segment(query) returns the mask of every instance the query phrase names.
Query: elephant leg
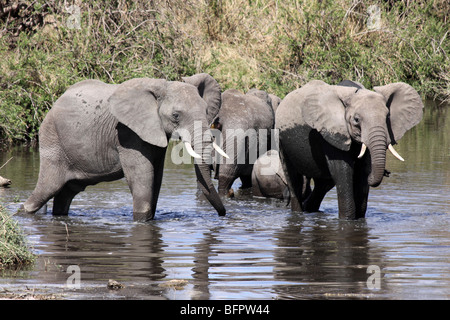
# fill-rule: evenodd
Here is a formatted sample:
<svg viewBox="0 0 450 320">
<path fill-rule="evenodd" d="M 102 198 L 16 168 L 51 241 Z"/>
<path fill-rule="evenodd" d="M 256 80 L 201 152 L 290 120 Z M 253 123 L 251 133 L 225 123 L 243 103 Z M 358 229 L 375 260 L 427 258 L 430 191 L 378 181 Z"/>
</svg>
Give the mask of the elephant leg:
<svg viewBox="0 0 450 320">
<path fill-rule="evenodd" d="M 241 189 L 247 189 L 252 187 L 252 183 L 251 176 L 245 175 L 244 176 L 240 176 L 240 179 L 242 183 Z"/>
<path fill-rule="evenodd" d="M 232 186 L 234 182 L 238 177 L 238 176 L 236 172 L 236 165 L 234 164 L 221 164 L 219 170 L 218 181 L 219 179 L 218 187 L 218 191 L 219 195 L 223 196 L 227 194 Z"/>
<path fill-rule="evenodd" d="M 279 153 L 282 166 L 285 174 L 286 180 L 289 190 L 289 201 L 291 204 L 291 211 L 296 212 L 303 212 L 302 199 L 302 195 L 304 188 L 304 180 L 303 175 L 298 172 L 295 166 L 288 157 L 285 156 L 282 146 L 280 145 Z"/>
<path fill-rule="evenodd" d="M 354 171 L 351 159 L 347 159 L 344 157 L 346 159 L 329 159 L 328 164 L 331 175 L 336 185 L 336 188 L 338 200 L 339 214 L 339 218 L 348 220 L 352 220 L 356 218 L 355 214 L 356 212 L 354 192 L 354 185 L 353 181 Z"/>
<path fill-rule="evenodd" d="M 28 213 L 35 213 L 41 208 L 63 188 L 66 182 L 66 178 L 63 170 L 58 165 L 51 162 L 45 159 L 41 159 L 40 171 L 37 183 L 34 190 L 30 196 L 19 210 Z"/>
<path fill-rule="evenodd" d="M 354 182 L 354 194 L 355 208 L 356 212 L 355 213 L 355 219 L 364 218 L 367 208 L 368 198 L 370 187 L 368 183 L 368 176 L 370 170 L 366 163 L 357 161 L 355 165 Z M 367 160 L 370 157 L 366 157 Z"/>
<path fill-rule="evenodd" d="M 153 219 L 156 211 L 157 202 L 161 186 L 163 173 L 165 149 L 154 147 L 152 151 L 146 150 L 144 152 L 134 149 L 127 149 L 119 147 L 119 155 L 124 174 L 130 189 L 133 199 L 133 219 L 136 221 L 147 221 Z"/>
<path fill-rule="evenodd" d="M 59 193 L 55 195 L 53 202 L 53 208 L 52 215 L 67 215 L 71 204 L 73 199 L 79 192 L 84 191 L 85 187 L 84 185 L 74 182 L 67 182 L 64 186 Z"/>
<path fill-rule="evenodd" d="M 305 200 L 304 205 L 304 210 L 308 212 L 315 212 L 319 211 L 320 206 L 327 192 L 331 190 L 335 185 L 334 181 L 329 179 L 322 179 L 314 178 L 314 187 L 309 197 Z"/>
</svg>

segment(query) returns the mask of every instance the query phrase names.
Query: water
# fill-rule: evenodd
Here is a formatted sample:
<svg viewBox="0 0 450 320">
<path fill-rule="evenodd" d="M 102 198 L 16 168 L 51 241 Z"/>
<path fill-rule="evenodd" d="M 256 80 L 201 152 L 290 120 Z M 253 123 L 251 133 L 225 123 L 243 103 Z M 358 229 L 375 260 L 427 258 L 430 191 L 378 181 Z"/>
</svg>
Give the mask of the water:
<svg viewBox="0 0 450 320">
<path fill-rule="evenodd" d="M 371 190 L 366 220 L 351 222 L 339 221 L 335 189 L 328 194 L 321 207 L 322 212 L 307 214 L 292 214 L 282 201 L 254 199 L 246 193 L 225 201 L 227 216 L 219 217 L 209 204 L 197 196 L 194 169 L 189 166 L 176 166 L 167 161 L 155 220 L 148 223 L 137 223 L 132 221 L 132 199 L 124 180 L 92 186 L 76 197 L 68 217 L 54 217 L 50 214 L 16 216 L 38 258 L 34 266 L 28 269 L 4 272 L 0 278 L 0 297 L 6 293 L 52 294 L 64 299 L 450 299 L 450 246 L 449 217 L 450 176 L 449 151 L 450 122 L 448 109 L 428 103 L 425 118 L 417 127 L 407 133 L 395 148 L 407 160 L 401 163 L 389 155 L 386 168 L 393 173 L 377 188 Z M 34 188 L 38 172 L 39 156 L 37 151 L 18 147 L 1 154 L 0 164 L 14 157 L 0 172 L 13 181 L 12 188 L 0 190 L 0 197 L 13 213 Z M 80 271 L 80 288 L 73 287 L 73 275 L 67 272 L 69 266 L 78 266 Z M 114 291 L 107 288 L 109 278 L 124 284 L 125 288 Z M 379 273 L 368 273 L 368 267 L 379 268 Z M 185 280 L 177 287 L 174 280 Z"/>
</svg>

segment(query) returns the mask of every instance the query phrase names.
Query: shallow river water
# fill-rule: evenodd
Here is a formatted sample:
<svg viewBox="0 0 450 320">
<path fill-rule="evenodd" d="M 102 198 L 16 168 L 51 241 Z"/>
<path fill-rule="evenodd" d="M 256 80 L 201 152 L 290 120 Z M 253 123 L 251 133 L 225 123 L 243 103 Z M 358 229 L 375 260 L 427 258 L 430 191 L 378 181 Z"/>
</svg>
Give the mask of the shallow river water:
<svg viewBox="0 0 450 320">
<path fill-rule="evenodd" d="M 219 217 L 209 204 L 197 196 L 195 174 L 191 165 L 174 166 L 168 157 L 155 220 L 147 223 L 132 222 L 132 198 L 124 180 L 90 187 L 74 199 L 70 214 L 65 217 L 53 217 L 51 213 L 15 216 L 38 258 L 33 266 L 23 270 L 3 272 L 0 276 L 0 294 L 30 292 L 37 294 L 53 294 L 65 299 L 377 299 L 450 299 L 450 232 L 449 228 L 450 170 L 449 156 L 450 124 L 448 107 L 436 107 L 433 102 L 428 102 L 424 119 L 419 125 L 405 135 L 395 148 L 407 161 L 401 162 L 388 155 L 387 168 L 393 173 L 377 188 L 371 189 L 368 212 L 364 221 L 339 221 L 335 189 L 327 195 L 321 207 L 321 212 L 306 214 L 292 214 L 283 201 L 256 199 L 250 195 L 239 193 L 236 198 L 224 200 L 228 215 Z M 38 175 L 39 155 L 37 150 L 17 147 L 1 153 L 0 165 L 13 158 L 0 172 L 14 182 L 9 189 L 0 189 L 0 198 L 13 213 L 32 191 Z M 110 278 L 126 286 L 119 290 L 108 290 L 107 285 Z M 238 189 L 241 182 L 236 182 L 233 188 Z"/>
</svg>

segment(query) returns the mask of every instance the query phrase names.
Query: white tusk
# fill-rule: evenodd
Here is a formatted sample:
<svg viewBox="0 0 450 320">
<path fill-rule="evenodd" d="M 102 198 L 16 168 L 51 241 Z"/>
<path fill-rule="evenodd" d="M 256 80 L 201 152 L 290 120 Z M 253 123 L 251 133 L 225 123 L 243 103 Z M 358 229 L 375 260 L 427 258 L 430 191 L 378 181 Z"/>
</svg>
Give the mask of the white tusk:
<svg viewBox="0 0 450 320">
<path fill-rule="evenodd" d="M 391 153 L 398 159 L 401 161 L 405 161 L 396 151 L 392 145 L 390 143 L 388 147 L 388 148 Z"/>
<path fill-rule="evenodd" d="M 213 146 L 216 151 L 224 157 L 228 159 L 229 159 L 229 157 L 215 142 L 214 140 L 213 142 Z"/>
<path fill-rule="evenodd" d="M 366 151 L 367 147 L 363 142 L 362 147 L 360 153 L 358 156 L 358 159 L 362 158 L 364 155 Z"/>
<path fill-rule="evenodd" d="M 187 151 L 189 154 L 190 155 L 195 158 L 201 158 L 201 156 L 194 151 L 190 143 L 189 142 L 185 142 L 185 146 Z"/>
</svg>

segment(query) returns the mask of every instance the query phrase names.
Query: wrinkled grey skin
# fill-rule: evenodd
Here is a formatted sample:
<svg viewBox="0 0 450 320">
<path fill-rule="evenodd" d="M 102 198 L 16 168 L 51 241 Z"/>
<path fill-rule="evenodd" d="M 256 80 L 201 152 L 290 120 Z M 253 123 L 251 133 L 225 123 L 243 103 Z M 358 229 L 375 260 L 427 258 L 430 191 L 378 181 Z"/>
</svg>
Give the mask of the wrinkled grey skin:
<svg viewBox="0 0 450 320">
<path fill-rule="evenodd" d="M 269 94 L 269 96 L 272 108 L 274 112 L 275 113 L 278 107 L 282 100 L 282 99 L 273 94 Z"/>
<path fill-rule="evenodd" d="M 254 148 L 250 151 L 253 152 L 255 147 L 257 151 L 264 149 L 263 153 L 270 148 L 270 133 L 274 126 L 274 113 L 272 107 L 272 99 L 265 91 L 253 89 L 245 94 L 233 89 L 225 91 L 222 95 L 222 106 L 214 123 L 214 127 L 218 129 L 222 132 L 222 148 L 231 158 L 232 162 L 228 159 L 223 159 L 222 164 L 215 165 L 215 178 L 219 180 L 218 187 L 219 196 L 228 194 L 233 183 L 238 177 L 242 181 L 242 189 L 251 188 L 251 177 L 254 160 L 255 162 L 260 153 L 252 153 L 252 157 L 249 157 L 249 148 Z M 266 129 L 268 146 L 262 148 L 259 144 L 259 129 Z M 258 135 L 252 137 L 256 139 L 245 144 L 240 142 L 245 142 L 245 132 L 250 129 L 254 129 Z M 244 134 L 231 135 L 226 134 L 229 129 L 235 130 L 238 129 Z M 240 161 L 241 157 L 245 152 L 245 161 Z"/>
<path fill-rule="evenodd" d="M 405 132 L 421 121 L 423 113 L 423 104 L 419 95 L 412 87 L 404 83 L 395 83 L 377 87 L 372 91 L 366 89 L 357 83 L 345 82 L 337 86 L 329 85 L 321 81 L 311 81 L 303 87 L 292 92 L 283 99 L 276 113 L 276 126 L 279 130 L 280 156 L 286 175 L 292 199 L 291 204 L 293 211 L 318 211 L 324 195 L 336 185 L 339 208 L 339 217 L 343 219 L 357 219 L 365 216 L 370 185 L 374 188 L 380 184 L 385 174 L 386 151 L 389 144 L 393 145 L 403 136 Z M 301 197 L 303 175 L 314 180 L 314 189 L 311 195 L 303 204 L 297 200 Z M 363 143 L 368 147 L 366 153 L 358 159 Z"/>
<path fill-rule="evenodd" d="M 284 172 L 280 162 L 278 152 L 275 150 L 270 150 L 258 158 L 253 167 L 252 174 L 252 192 L 254 196 L 261 197 L 283 199 L 288 198 L 289 191 Z"/>
<path fill-rule="evenodd" d="M 258 158 L 253 167 L 252 174 L 252 194 L 257 197 L 273 198 L 280 199 L 289 199 L 290 197 L 289 190 L 285 175 L 280 160 L 278 151 L 274 150 L 270 150 Z M 305 176 L 304 180 L 302 194 L 302 199 L 306 199 L 311 193 L 310 182 Z"/>
<path fill-rule="evenodd" d="M 133 216 L 135 220 L 142 221 L 153 219 L 155 212 L 162 179 L 164 161 L 168 140 L 173 133 L 181 129 L 187 130 L 191 135 L 181 139 L 191 139 L 190 143 L 198 154 L 202 155 L 202 150 L 212 143 L 212 135 L 210 139 L 193 136 L 194 121 L 200 121 L 204 132 L 209 132 L 209 125 L 218 112 L 221 102 L 221 92 L 218 83 L 208 74 L 198 74 L 191 77 L 183 78 L 184 82 L 170 82 L 165 80 L 144 78 L 130 80 L 120 84 L 108 84 L 95 80 L 82 81 L 70 87 L 56 102 L 43 121 L 39 132 L 40 170 L 37 184 L 32 194 L 23 205 L 23 211 L 33 213 L 54 197 L 53 214 L 67 214 L 73 197 L 88 186 L 104 181 L 116 180 L 125 176 L 133 197 Z M 206 197 L 221 216 L 225 214 L 225 209 L 220 198 L 215 190 L 210 177 L 209 165 L 203 159 L 195 159 L 195 169 L 200 186 Z"/>
</svg>

